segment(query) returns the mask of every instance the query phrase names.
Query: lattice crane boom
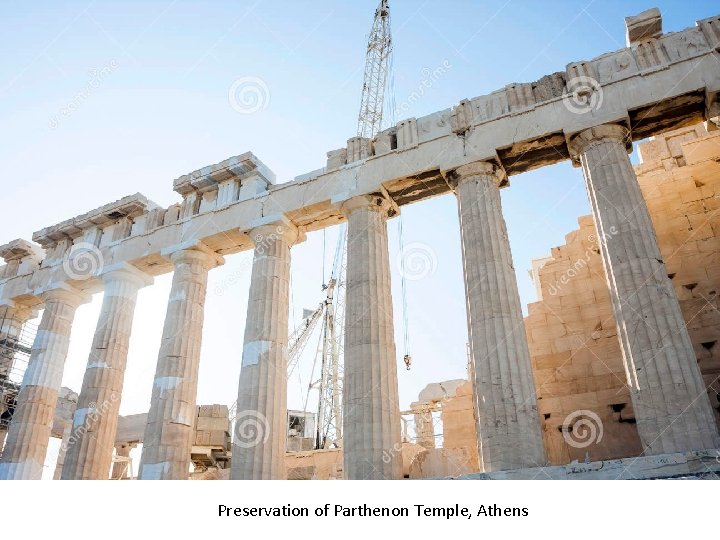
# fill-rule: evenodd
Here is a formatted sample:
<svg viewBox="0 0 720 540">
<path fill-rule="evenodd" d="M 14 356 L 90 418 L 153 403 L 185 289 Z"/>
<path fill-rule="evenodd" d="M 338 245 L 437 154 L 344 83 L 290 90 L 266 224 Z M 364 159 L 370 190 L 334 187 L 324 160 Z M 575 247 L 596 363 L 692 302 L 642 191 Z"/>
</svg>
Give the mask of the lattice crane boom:
<svg viewBox="0 0 720 540">
<path fill-rule="evenodd" d="M 390 21 L 389 0 L 381 0 L 379 5 L 375 12 L 373 24 L 368 40 L 365 68 L 359 117 L 357 135 L 361 137 L 371 138 L 380 131 L 383 115 L 383 108 L 389 64 L 392 48 Z"/>
<path fill-rule="evenodd" d="M 303 325 L 296 329 L 289 338 L 288 349 L 288 377 L 292 374 L 303 351 L 315 327 L 321 318 L 326 305 L 324 302 L 319 305 L 317 309 L 303 319 Z"/>
<path fill-rule="evenodd" d="M 321 368 L 320 379 L 309 385 L 308 392 L 316 389 L 319 393 L 316 429 L 316 449 L 342 445 L 342 401 L 344 374 L 344 352 L 343 348 L 345 305 L 345 272 L 347 244 L 347 232 L 344 225 L 339 234 L 332 272 L 328 283 L 324 288 L 327 297 L 312 313 L 303 318 L 303 323 L 290 336 L 288 346 L 288 376 L 292 373 L 313 331 L 322 319 L 320 340 L 318 353 L 321 358 Z M 392 50 L 389 1 L 381 0 L 375 12 L 372 28 L 368 40 L 357 135 L 362 137 L 371 138 L 380 131 L 383 117 L 383 110 Z M 237 401 L 231 407 L 231 420 L 235 419 Z"/>
</svg>

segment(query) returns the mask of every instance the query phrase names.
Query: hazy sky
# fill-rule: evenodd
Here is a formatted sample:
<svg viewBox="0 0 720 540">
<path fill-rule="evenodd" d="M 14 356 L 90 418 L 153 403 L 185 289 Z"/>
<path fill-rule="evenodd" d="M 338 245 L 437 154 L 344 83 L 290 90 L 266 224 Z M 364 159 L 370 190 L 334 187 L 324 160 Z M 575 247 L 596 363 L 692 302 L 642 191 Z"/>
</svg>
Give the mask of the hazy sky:
<svg viewBox="0 0 720 540">
<path fill-rule="evenodd" d="M 367 36 L 377 1 L 142 1 L 112 2 L 1 2 L 0 117 L 2 121 L 0 243 L 31 236 L 33 232 L 138 191 L 164 207 L 181 199 L 172 189 L 173 178 L 251 149 L 283 182 L 325 165 L 326 151 L 342 147 L 355 134 Z M 718 12 L 717 2 L 623 1 L 540 2 L 509 0 L 493 2 L 391 0 L 397 119 L 422 116 L 515 82 L 529 82 L 578 62 L 625 46 L 623 17 L 659 5 L 665 31 L 678 31 Z M 421 242 L 431 254 L 431 270 L 423 279 L 406 281 L 412 371 L 403 369 L 403 325 L 398 256 L 397 218 L 389 222 L 401 407 L 407 407 L 427 383 L 465 376 L 467 335 L 456 202 L 453 196 L 445 196 L 403 208 L 404 244 Z M 580 172 L 567 162 L 514 177 L 502 196 L 523 306 L 536 298 L 528 272 L 531 259 L 548 254 L 589 210 Z M 236 397 L 251 259 L 247 253 L 227 257 L 225 266 L 211 272 L 206 308 L 198 403 L 232 403 Z M 166 274 L 140 293 L 120 413 L 143 413 L 148 407 L 171 276 Z M 303 308 L 314 308 L 321 300 L 323 244 L 329 273 L 337 231 L 310 233 L 306 242 L 293 248 L 291 316 L 299 324 Z M 78 309 L 63 384 L 79 392 L 101 300 L 97 294 L 93 302 Z M 254 114 L 239 114 L 230 96 L 236 82 L 249 76 L 261 81 L 263 103 Z M 317 340 L 310 341 L 298 374 L 289 383 L 289 407 L 302 408 Z"/>
</svg>

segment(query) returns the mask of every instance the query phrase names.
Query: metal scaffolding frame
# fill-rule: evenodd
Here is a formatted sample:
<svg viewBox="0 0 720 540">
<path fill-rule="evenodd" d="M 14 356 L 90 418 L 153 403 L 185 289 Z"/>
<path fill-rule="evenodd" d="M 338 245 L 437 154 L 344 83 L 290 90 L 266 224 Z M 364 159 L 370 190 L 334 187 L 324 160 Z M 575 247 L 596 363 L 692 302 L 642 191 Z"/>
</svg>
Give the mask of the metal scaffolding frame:
<svg viewBox="0 0 720 540">
<path fill-rule="evenodd" d="M 34 340 L 37 333 L 37 325 L 28 322 L 19 325 L 17 319 L 7 316 L 7 312 L 3 312 L 0 316 L 0 432 L 7 431 L 15 409 L 17 398 L 25 372 L 27 368 Z"/>
</svg>

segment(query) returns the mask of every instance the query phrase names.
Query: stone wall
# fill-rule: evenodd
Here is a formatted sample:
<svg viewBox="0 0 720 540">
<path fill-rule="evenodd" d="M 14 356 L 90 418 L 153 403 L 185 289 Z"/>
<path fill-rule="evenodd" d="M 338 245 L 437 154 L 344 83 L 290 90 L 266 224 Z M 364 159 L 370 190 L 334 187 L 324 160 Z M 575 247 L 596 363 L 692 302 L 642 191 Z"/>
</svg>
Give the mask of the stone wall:
<svg viewBox="0 0 720 540">
<path fill-rule="evenodd" d="M 441 410 L 443 445 L 443 449 L 458 449 L 467 448 L 468 452 L 467 463 L 465 467 L 475 471 L 479 471 L 476 432 L 475 428 L 476 424 L 473 413 L 474 409 L 472 391 L 472 384 L 469 380 L 456 388 L 454 396 L 444 401 Z"/>
<path fill-rule="evenodd" d="M 545 445 L 550 463 L 559 465 L 574 461 L 596 461 L 641 455 L 642 449 L 636 427 L 605 275 L 599 253 L 594 222 L 590 215 L 578 219 L 579 228 L 567 234 L 564 245 L 553 248 L 550 256 L 533 260 L 532 271 L 540 300 L 530 304 L 525 324 L 532 359 Z M 717 297 L 720 290 L 720 131 L 707 132 L 701 123 L 639 144 L 640 163 L 635 169 L 653 221 L 664 260 L 675 287 L 717 419 L 720 425 L 720 302 Z M 443 476 L 460 460 L 472 470 L 477 470 L 477 453 L 470 381 L 442 400 L 443 448 L 414 461 L 410 477 Z M 442 452 L 461 450 L 470 453 L 446 455 Z"/>
<path fill-rule="evenodd" d="M 288 480 L 319 480 L 342 479 L 343 475 L 343 457 L 342 450 L 338 448 L 317 450 L 302 452 L 293 452 L 285 454 L 285 463 Z"/>
<path fill-rule="evenodd" d="M 541 293 L 540 301 L 529 305 L 529 314 L 525 321 L 534 370 L 545 443 L 550 464 L 563 464 L 573 460 L 599 460 L 639 455 L 642 451 L 636 428 L 607 285 L 599 253 L 594 223 L 590 215 L 579 219 L 579 228 L 566 235 L 566 244 L 552 249 L 551 256 L 532 269 Z M 663 258 L 679 299 L 700 366 L 719 422 L 720 328 L 720 304 L 717 293 L 720 289 L 720 132 L 707 133 L 701 123 L 660 136 L 639 145 L 641 160 L 636 172 L 654 224 Z"/>
</svg>

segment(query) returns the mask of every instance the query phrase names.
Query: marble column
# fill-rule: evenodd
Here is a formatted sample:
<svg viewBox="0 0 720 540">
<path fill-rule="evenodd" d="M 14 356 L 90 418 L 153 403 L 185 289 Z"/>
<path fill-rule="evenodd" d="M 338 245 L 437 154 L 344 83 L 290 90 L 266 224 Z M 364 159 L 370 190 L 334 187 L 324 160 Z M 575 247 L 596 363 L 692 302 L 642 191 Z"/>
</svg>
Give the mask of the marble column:
<svg viewBox="0 0 720 540">
<path fill-rule="evenodd" d="M 416 440 L 416 444 L 428 449 L 432 449 L 435 448 L 435 440 L 434 425 L 432 413 L 429 409 L 425 409 L 420 406 L 412 406 L 416 404 L 411 404 L 412 411 L 416 411 L 413 416 L 414 416 L 414 424 Z"/>
<path fill-rule="evenodd" d="M 116 480 L 121 480 L 129 477 L 131 471 L 129 470 L 130 458 L 130 453 L 136 444 L 126 443 L 115 445 L 115 454 L 116 458 L 120 458 L 117 461 L 113 460 L 110 478 Z"/>
<path fill-rule="evenodd" d="M 72 323 L 76 309 L 82 303 L 89 301 L 89 297 L 70 286 L 65 285 L 42 293 L 44 311 L 33 346 L 28 366 L 25 372 L 15 411 L 9 429 L 0 465 L 0 479 L 37 479 L 41 478 L 68 349 Z"/>
<path fill-rule="evenodd" d="M 393 314 L 387 232 L 388 202 L 381 197 L 360 196 L 343 203 L 343 209 L 348 222 L 347 271 L 345 321 L 343 417 L 344 472 L 347 479 L 402 479 L 402 454 L 396 354 L 394 339 Z"/>
<path fill-rule="evenodd" d="M 502 212 L 499 186 L 503 175 L 493 163 L 475 162 L 458 168 L 452 176 L 458 202 L 465 283 L 469 341 L 473 366 L 473 383 L 480 465 L 485 472 L 546 465 L 546 461 L 531 364 L 508 235 Z"/>
<path fill-rule="evenodd" d="M 284 456 L 286 451 L 287 423 L 287 385 L 289 293 L 291 246 L 301 239 L 299 231 L 284 218 L 255 227 L 249 233 L 255 244 L 238 392 L 236 423 L 234 430 L 231 479 L 286 479 Z"/>
<path fill-rule="evenodd" d="M 63 429 L 63 433 L 54 471 L 53 480 L 60 480 L 62 477 L 62 471 L 69 442 L 73 429 L 72 423 L 68 423 Z"/>
<path fill-rule="evenodd" d="M 145 432 L 139 474 L 139 478 L 144 480 L 163 479 L 185 479 L 189 478 L 190 455 L 193 442 L 198 375 L 207 284 L 209 270 L 222 263 L 224 259 L 203 246 L 191 249 L 183 249 L 172 253 L 171 258 L 175 268 L 168 304 Z"/>
<path fill-rule="evenodd" d="M 628 155 L 632 147 L 629 131 L 621 125 L 609 124 L 586 130 L 574 136 L 569 145 L 574 161 L 582 166 L 600 246 L 602 259 L 611 296 L 618 334 L 639 433 L 646 455 L 720 447 L 720 440 L 710 404 L 678 300 L 666 270 L 646 204 Z"/>
<path fill-rule="evenodd" d="M 108 479 L 111 465 L 131 332 L 137 296 L 140 288 L 152 284 L 152 278 L 129 264 L 123 264 L 115 268 L 106 268 L 102 275 L 104 290 L 103 301 L 73 421 L 72 433 L 68 441 L 61 478 L 65 480 L 72 479 Z"/>
</svg>

